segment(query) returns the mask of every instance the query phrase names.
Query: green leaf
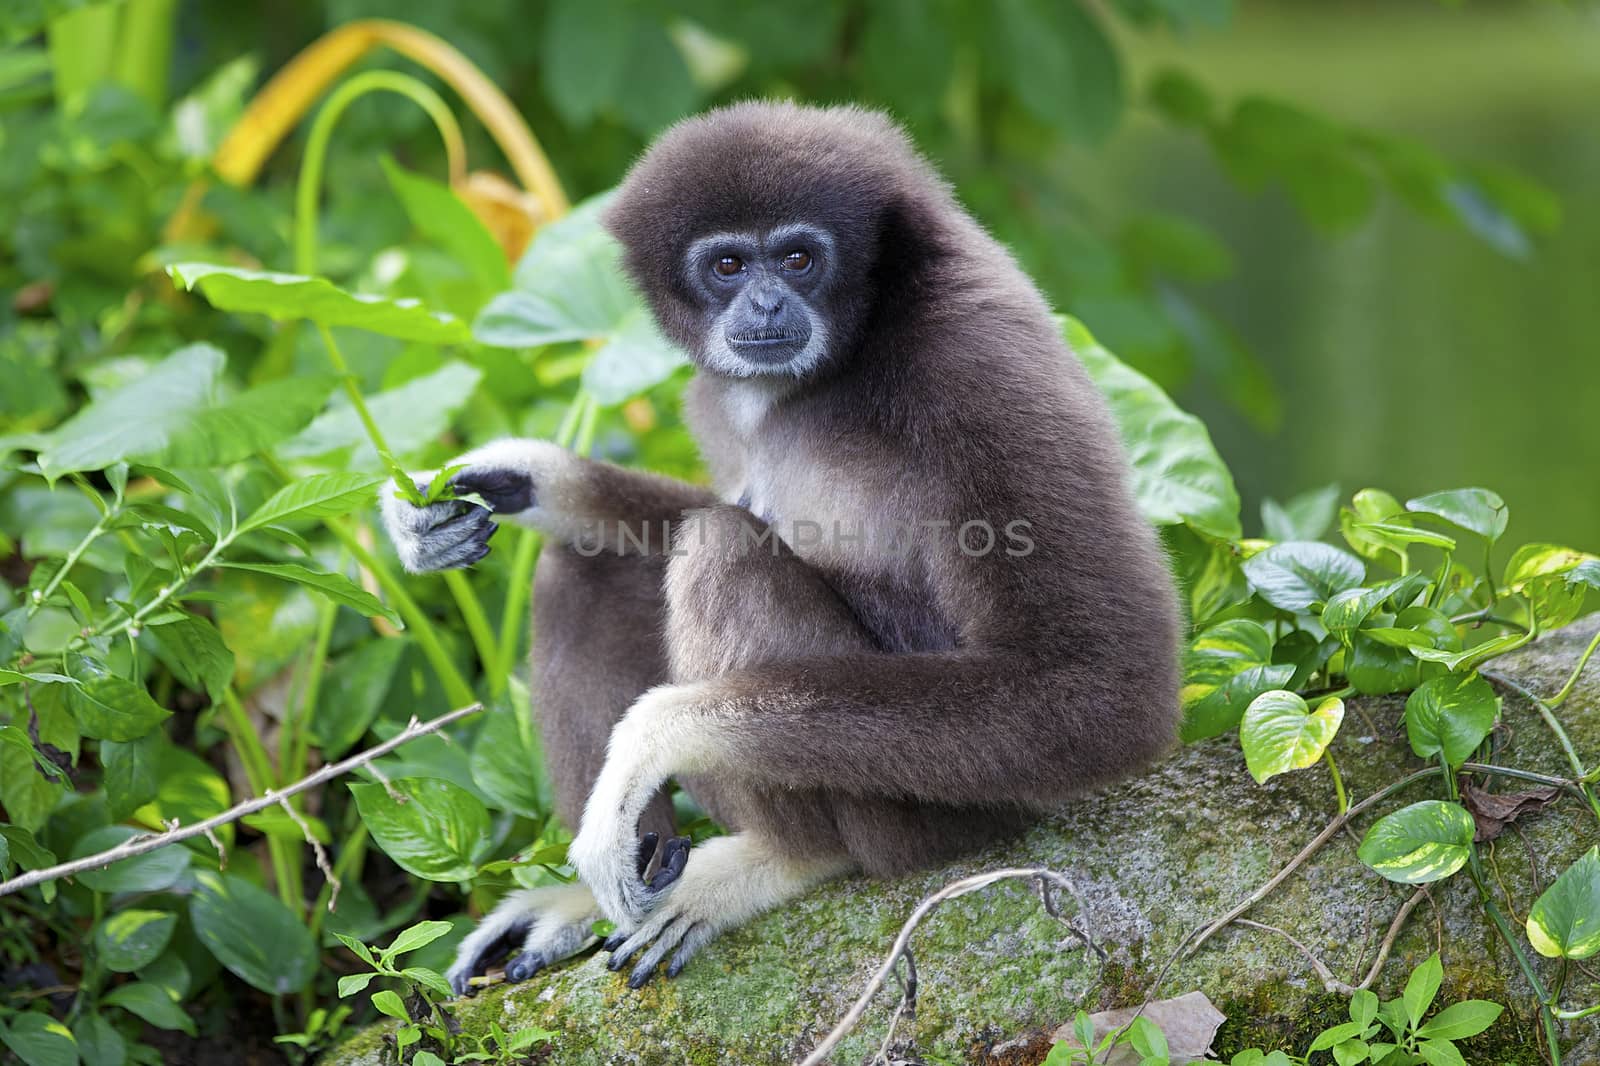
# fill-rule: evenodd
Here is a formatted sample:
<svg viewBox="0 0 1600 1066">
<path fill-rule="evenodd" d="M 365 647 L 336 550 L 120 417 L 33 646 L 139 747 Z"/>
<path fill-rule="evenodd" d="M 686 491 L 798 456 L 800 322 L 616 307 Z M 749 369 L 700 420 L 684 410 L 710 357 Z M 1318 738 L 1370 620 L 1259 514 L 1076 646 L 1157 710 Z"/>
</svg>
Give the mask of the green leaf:
<svg viewBox="0 0 1600 1066">
<path fill-rule="evenodd" d="M 1314 711 L 1295 693 L 1280 690 L 1267 692 L 1253 700 L 1244 714 L 1240 729 L 1240 737 L 1250 773 L 1258 784 L 1291 770 L 1309 768 L 1319 760 L 1341 725 L 1344 713 L 1343 701 L 1337 698 L 1325 699 Z"/>
<path fill-rule="evenodd" d="M 118 741 L 133 741 L 155 730 L 172 713 L 157 704 L 140 685 L 119 677 L 104 675 L 84 680 L 69 690 L 68 704 L 81 732 L 91 738 Z"/>
<path fill-rule="evenodd" d="M 381 161 L 390 184 L 401 201 L 412 224 L 421 233 L 470 270 L 481 286 L 488 292 L 498 292 L 510 287 L 511 275 L 504 251 L 476 214 L 445 184 L 401 168 L 385 155 Z"/>
<path fill-rule="evenodd" d="M 1402 993 L 1402 1003 L 1412 1027 L 1416 1028 L 1434 1000 L 1442 980 L 1442 966 L 1439 955 L 1435 953 L 1413 970 Z"/>
<path fill-rule="evenodd" d="M 402 931 L 387 948 L 383 949 L 379 954 L 386 961 L 405 953 L 417 950 L 450 933 L 454 928 L 450 922 L 440 921 L 425 921 L 416 924 Z"/>
<path fill-rule="evenodd" d="M 1335 594 L 1360 584 L 1365 576 L 1365 567 L 1359 559 L 1337 548 L 1322 543 L 1305 541 L 1274 544 L 1245 561 L 1243 567 L 1246 577 L 1265 601 L 1280 609 L 1295 612 L 1304 611 L 1316 602 L 1327 603 Z"/>
<path fill-rule="evenodd" d="M 1585 959 L 1600 952 L 1600 848 L 1592 847 L 1548 887 L 1535 903 L 1526 922 L 1526 932 L 1533 947 L 1543 956 Z"/>
<path fill-rule="evenodd" d="M 443 998 L 448 999 L 454 996 L 454 992 L 447 980 L 436 971 L 425 967 L 407 967 L 401 970 L 401 976 L 416 985 L 420 985 L 427 988 Z"/>
<path fill-rule="evenodd" d="M 416 299 L 389 300 L 381 297 L 345 292 L 324 278 L 264 271 L 254 271 L 206 263 L 188 262 L 169 265 L 166 272 L 185 290 L 198 291 L 216 308 L 229 312 L 260 313 L 276 319 L 307 319 L 327 327 L 352 327 L 406 340 L 442 344 L 466 342 L 471 336 L 465 324 L 451 315 L 427 310 Z"/>
<path fill-rule="evenodd" d="M 1270 498 L 1264 499 L 1261 506 L 1263 528 L 1267 538 L 1276 541 L 1317 541 L 1324 535 L 1334 522 L 1338 510 L 1339 489 L 1336 483 L 1301 494 L 1282 504 Z"/>
<path fill-rule="evenodd" d="M 192 852 L 183 847 L 167 846 L 76 875 L 77 880 L 97 892 L 116 893 L 144 893 L 160 891 L 175 884 L 188 869 Z M 142 833 L 128 826 L 107 826 L 87 833 L 76 842 L 69 859 L 80 859 L 108 850 Z"/>
<path fill-rule="evenodd" d="M 0 1022 L 0 1041 L 27 1066 L 77 1066 L 80 1057 L 77 1041 L 69 1029 L 50 1015 L 38 1012 L 26 1012 L 12 1015 L 9 1026 Z"/>
<path fill-rule="evenodd" d="M 1445 1040 L 1432 1039 L 1420 1042 L 1417 1046 L 1417 1051 L 1428 1066 L 1469 1066 L 1459 1051 L 1453 1044 Z"/>
<path fill-rule="evenodd" d="M 1409 500 L 1405 504 L 1407 511 L 1433 515 L 1485 538 L 1492 543 L 1504 533 L 1509 519 L 1509 510 L 1504 501 L 1498 494 L 1484 488 L 1464 488 L 1437 492 Z"/>
<path fill-rule="evenodd" d="M 91 402 L 50 434 L 39 456 L 40 467 L 50 478 L 72 471 L 102 469 L 128 456 L 154 453 L 166 446 L 174 426 L 183 425 L 193 412 L 207 407 L 226 360 L 221 350 L 209 344 L 194 344 L 178 350 L 137 378 Z"/>
<path fill-rule="evenodd" d="M 305 988 L 316 975 L 318 960 L 317 947 L 303 920 L 272 894 L 237 876 L 206 870 L 195 875 L 198 887 L 190 903 L 190 916 L 199 939 L 228 970 L 256 988 L 272 994 L 288 994 Z"/>
<path fill-rule="evenodd" d="M 100 1000 L 103 1005 L 121 1007 L 152 1025 L 163 1029 L 180 1031 L 191 1037 L 197 1036 L 196 1026 L 190 1016 L 167 990 L 149 982 L 136 982 L 119 986 Z"/>
<path fill-rule="evenodd" d="M 1411 690 L 1421 682 L 1422 665 L 1413 656 L 1417 650 L 1394 646 L 1394 641 L 1381 641 L 1371 638 L 1367 630 L 1358 630 L 1350 635 L 1350 651 L 1346 661 L 1345 674 L 1351 685 L 1364 695 L 1379 695 Z"/>
<path fill-rule="evenodd" d="M 352 608 L 367 617 L 384 617 L 397 626 L 401 624 L 399 617 L 370 594 L 341 574 L 315 571 L 298 564 L 277 564 L 224 562 L 217 565 L 232 569 L 250 571 L 265 574 L 312 588 L 334 603 Z"/>
<path fill-rule="evenodd" d="M 1357 629 L 1377 607 L 1393 597 L 1399 605 L 1414 597 L 1429 582 L 1425 575 L 1414 573 L 1401 578 L 1370 587 L 1347 589 L 1337 593 L 1328 600 L 1321 617 L 1324 628 L 1342 637 Z"/>
<path fill-rule="evenodd" d="M 392 990 L 383 990 L 374 994 L 371 998 L 372 1005 L 382 1014 L 407 1022 L 411 1021 L 409 1014 L 406 1010 L 400 996 Z"/>
<path fill-rule="evenodd" d="M 499 806 L 531 818 L 542 819 L 551 809 L 551 792 L 543 771 L 544 759 L 540 739 L 529 708 L 526 687 L 513 679 L 512 688 L 513 698 L 492 708 L 487 714 L 472 747 L 471 768 L 474 782 Z"/>
<path fill-rule="evenodd" d="M 1330 1049 L 1336 1045 L 1362 1034 L 1365 1029 L 1365 1024 L 1357 1021 L 1353 1021 L 1336 1025 L 1323 1031 L 1312 1041 L 1307 1050 L 1311 1052 Z"/>
<path fill-rule="evenodd" d="M 1415 647 L 1410 648 L 1410 654 L 1420 660 L 1440 663 L 1453 672 L 1469 672 L 1489 659 L 1522 646 L 1528 640 L 1522 633 L 1506 633 L 1464 650 L 1456 651 Z"/>
<path fill-rule="evenodd" d="M 1117 359 L 1077 320 L 1066 316 L 1062 326 L 1069 345 L 1109 403 L 1133 469 L 1133 488 L 1142 513 L 1151 523 L 1162 526 L 1185 523 L 1198 532 L 1217 540 L 1234 541 L 1242 536 L 1239 498 L 1230 472 L 1215 449 L 1202 422 L 1178 408 L 1156 384 Z"/>
<path fill-rule="evenodd" d="M 366 972 L 340 977 L 337 986 L 338 997 L 344 998 L 362 991 L 369 985 L 371 981 L 381 975 L 375 972 Z"/>
<path fill-rule="evenodd" d="M 1349 1013 L 1352 1020 L 1364 1028 L 1372 1023 L 1377 1015 L 1379 1004 L 1377 995 L 1366 989 L 1358 989 L 1353 993 L 1349 1007 Z"/>
<path fill-rule="evenodd" d="M 101 783 L 105 793 L 110 816 L 117 821 L 123 820 L 135 810 L 154 799 L 157 793 L 159 759 L 161 750 L 167 743 L 166 737 L 158 732 L 131 742 L 101 741 L 98 755 L 103 771 Z"/>
<path fill-rule="evenodd" d="M 360 741 L 374 720 L 390 687 L 397 668 L 407 648 L 407 641 L 401 637 L 367 641 L 340 658 L 320 689 L 317 715 L 311 727 L 318 747 L 325 758 L 338 758 Z"/>
<path fill-rule="evenodd" d="M 130 909 L 116 912 L 103 919 L 94 930 L 94 942 L 101 961 L 112 971 L 120 973 L 132 972 L 154 961 L 163 951 L 171 938 L 177 922 L 176 915 L 162 911 Z"/>
<path fill-rule="evenodd" d="M 312 475 L 280 489 L 240 524 L 238 532 L 242 533 L 268 525 L 302 519 L 335 517 L 369 506 L 374 497 L 373 490 L 386 479 L 374 475 L 340 472 Z"/>
<path fill-rule="evenodd" d="M 209 467 L 229 464 L 266 450 L 304 429 L 325 405 L 337 379 L 331 375 L 304 375 L 269 383 L 231 397 L 215 405 L 193 411 L 189 417 L 171 426 L 166 444 L 154 452 L 128 453 L 130 458 L 146 458 L 155 463 L 180 467 Z"/>
<path fill-rule="evenodd" d="M 1467 862 L 1474 836 L 1475 825 L 1471 814 L 1458 804 L 1442 801 L 1421 801 L 1386 816 L 1371 826 L 1357 853 L 1364 863 L 1389 880 L 1409 884 L 1431 883 L 1452 875 Z"/>
<path fill-rule="evenodd" d="M 1517 550 L 1506 567 L 1504 583 L 1509 590 L 1526 595 L 1540 629 L 1557 628 L 1571 621 L 1581 613 L 1587 582 L 1585 578 L 1592 570 L 1600 572 L 1600 559 L 1590 554 L 1551 544 L 1528 544 Z"/>
<path fill-rule="evenodd" d="M 1354 523 L 1352 528 L 1366 535 L 1378 538 L 1391 546 L 1403 546 L 1413 544 L 1422 544 L 1439 548 L 1447 552 L 1454 551 L 1457 545 L 1453 538 L 1428 530 L 1419 528 L 1400 521 L 1387 522 Z"/>
<path fill-rule="evenodd" d="M 1500 1004 L 1483 1000 L 1466 1000 L 1448 1006 L 1432 1017 L 1417 1031 L 1419 1037 L 1447 1040 L 1457 1040 L 1477 1035 L 1490 1027 L 1506 1009 Z"/>
<path fill-rule="evenodd" d="M 994 6 L 1000 52 L 994 59 L 1020 103 L 1040 121 L 1056 127 L 1069 139 L 1096 143 L 1112 132 L 1123 106 L 1122 76 L 1117 55 L 1097 21 L 1078 5 L 1054 3 L 1049 0 L 1007 0 Z"/>
<path fill-rule="evenodd" d="M 124 1066 L 127 1060 L 126 1042 L 116 1028 L 100 1014 L 81 1014 L 73 1024 L 73 1033 L 78 1042 L 78 1052 L 84 1066 Z"/>
<path fill-rule="evenodd" d="M 411 455 L 434 443 L 449 427 L 454 415 L 467 404 L 483 376 L 483 371 L 459 362 L 448 362 L 438 370 L 367 398 L 368 409 L 397 458 Z M 321 456 L 348 448 L 353 449 L 348 462 L 340 464 L 350 470 L 379 470 L 381 464 L 357 412 L 348 404 L 334 406 L 315 420 L 306 430 L 276 450 L 283 459 Z"/>
<path fill-rule="evenodd" d="M 583 385 L 597 403 L 607 406 L 616 405 L 666 380 L 680 368 L 688 365 L 684 354 L 660 333 L 652 315 L 644 307 L 635 307 L 619 320 L 610 336 L 595 353 L 583 370 Z"/>
<path fill-rule="evenodd" d="M 203 689 L 214 703 L 219 702 L 233 677 L 236 661 L 213 624 L 199 616 L 185 615 L 168 621 L 148 623 L 148 629 L 164 651 L 163 660 L 190 689 Z"/>
<path fill-rule="evenodd" d="M 1286 685 L 1297 670 L 1293 664 L 1272 664 L 1272 638 L 1260 623 L 1246 619 L 1228 619 L 1205 630 L 1194 639 L 1186 655 L 1184 681 L 1181 694 L 1185 713 L 1180 736 L 1187 743 L 1233 730 L 1252 701 L 1262 693 Z"/>
<path fill-rule="evenodd" d="M 1475 674 L 1446 674 L 1425 682 L 1413 692 L 1407 701 L 1405 711 L 1406 728 L 1413 752 L 1425 759 L 1439 754 L 1453 769 L 1465 762 L 1490 733 L 1499 715 L 1502 701 L 1488 682 Z"/>
<path fill-rule="evenodd" d="M 489 817 L 482 803 L 468 791 L 450 782 L 433 778 L 404 778 L 392 782 L 393 787 L 407 802 L 397 802 L 382 784 L 351 783 L 350 787 L 363 820 L 375 841 L 399 866 L 422 878 L 434 881 L 456 882 L 469 881 L 475 873 L 477 855 L 488 843 Z"/>
</svg>

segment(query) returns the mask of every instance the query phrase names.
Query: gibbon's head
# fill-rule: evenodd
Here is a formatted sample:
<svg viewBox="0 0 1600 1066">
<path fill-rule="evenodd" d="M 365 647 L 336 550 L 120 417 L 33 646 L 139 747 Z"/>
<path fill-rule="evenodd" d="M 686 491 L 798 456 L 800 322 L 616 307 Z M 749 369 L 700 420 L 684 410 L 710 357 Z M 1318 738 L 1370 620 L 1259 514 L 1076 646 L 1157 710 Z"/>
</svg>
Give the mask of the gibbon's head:
<svg viewBox="0 0 1600 1066">
<path fill-rule="evenodd" d="M 605 224 L 623 245 L 625 267 L 647 298 L 661 327 L 703 369 L 723 376 L 804 378 L 853 354 L 879 297 L 900 286 L 925 241 L 908 219 L 930 215 L 912 204 L 948 200 L 948 190 L 898 128 L 881 113 L 851 107 L 817 108 L 785 103 L 748 102 L 687 119 L 665 132 L 632 169 L 605 213 Z"/>
</svg>

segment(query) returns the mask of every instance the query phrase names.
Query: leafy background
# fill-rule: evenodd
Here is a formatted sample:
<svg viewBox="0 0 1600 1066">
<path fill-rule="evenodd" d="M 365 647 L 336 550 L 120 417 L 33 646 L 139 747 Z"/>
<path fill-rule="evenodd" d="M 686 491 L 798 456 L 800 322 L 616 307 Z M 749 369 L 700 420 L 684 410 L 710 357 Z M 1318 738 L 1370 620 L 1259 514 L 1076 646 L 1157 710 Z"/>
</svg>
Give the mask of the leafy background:
<svg viewBox="0 0 1600 1066">
<path fill-rule="evenodd" d="M 1198 632 L 1191 658 L 1190 740 L 1239 728 L 1258 778 L 1314 765 L 1339 726 L 1342 694 L 1419 690 L 1415 752 L 1455 770 L 1483 740 L 1499 706 L 1474 669 L 1494 651 L 1582 614 L 1600 571 L 1578 548 L 1600 543 L 1590 411 L 1600 396 L 1591 265 L 1600 235 L 1589 201 L 1600 163 L 1589 129 L 1597 33 L 1592 7 L 1538 3 L 1258 3 L 1235 10 L 1226 0 L 771 2 L 381 4 L 360 0 L 294 5 L 26 0 L 0 13 L 0 519 L 0 867 L 11 873 L 94 852 L 175 818 L 187 824 L 443 711 L 483 697 L 490 713 L 385 756 L 378 776 L 337 784 L 198 840 L 0 901 L 6 983 L 38 994 L 0 1006 L 6 1047 L 29 1063 L 157 1061 L 187 1039 L 313 1050 L 345 1024 L 332 981 L 358 961 L 340 945 L 382 940 L 420 917 L 442 919 L 412 956 L 418 973 L 440 966 L 467 921 L 462 904 L 566 875 L 519 679 L 534 536 L 505 537 L 472 574 L 404 581 L 372 518 L 387 453 L 416 469 L 506 432 L 558 438 L 614 460 L 693 477 L 699 469 L 674 404 L 685 374 L 619 281 L 594 206 L 652 134 L 678 116 L 715 102 L 764 93 L 889 106 L 1074 322 L 1075 340 L 1127 431 L 1147 514 L 1168 530 Z M 199 205 L 210 231 L 166 230 L 263 77 L 331 26 L 377 14 L 431 29 L 477 62 L 529 119 L 579 208 L 510 260 L 446 186 L 438 132 L 413 101 L 377 94 L 355 101 L 329 143 L 318 218 L 293 210 L 309 123 L 302 124 L 249 189 L 208 181 Z M 474 169 L 504 170 L 486 132 L 469 119 L 464 132 Z M 1533 947 L 1575 957 L 1589 946 L 1540 925 Z M 1408 820 L 1454 826 L 1453 789 Z M 1489 612 L 1498 596 L 1511 602 L 1496 630 L 1450 622 Z M 1502 492 L 1437 500 L 1429 490 L 1473 483 Z M 362 63 L 438 81 L 392 55 Z M 1461 869 L 1472 849 L 1455 835 L 1438 842 Z M 1576 899 L 1600 873 L 1577 865 L 1567 892 Z"/>
</svg>

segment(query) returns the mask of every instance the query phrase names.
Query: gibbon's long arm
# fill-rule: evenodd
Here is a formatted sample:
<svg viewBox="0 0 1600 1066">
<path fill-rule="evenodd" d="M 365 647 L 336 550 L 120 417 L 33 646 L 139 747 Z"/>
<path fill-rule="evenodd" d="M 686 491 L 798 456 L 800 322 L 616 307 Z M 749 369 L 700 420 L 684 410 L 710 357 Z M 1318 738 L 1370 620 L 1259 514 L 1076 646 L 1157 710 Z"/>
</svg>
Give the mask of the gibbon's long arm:
<svg viewBox="0 0 1600 1066">
<path fill-rule="evenodd" d="M 405 569 L 414 573 L 463 567 L 483 559 L 497 521 L 510 521 L 537 529 L 583 550 L 660 554 L 670 547 L 671 526 L 686 510 L 716 503 L 711 489 L 582 457 L 548 441 L 513 438 L 491 442 L 446 464 L 465 467 L 450 479 L 456 494 L 476 494 L 488 504 L 488 510 L 464 500 L 452 500 L 418 508 L 398 498 L 391 484 L 382 495 L 384 522 Z M 419 483 L 425 485 L 431 475 L 417 474 Z"/>
</svg>

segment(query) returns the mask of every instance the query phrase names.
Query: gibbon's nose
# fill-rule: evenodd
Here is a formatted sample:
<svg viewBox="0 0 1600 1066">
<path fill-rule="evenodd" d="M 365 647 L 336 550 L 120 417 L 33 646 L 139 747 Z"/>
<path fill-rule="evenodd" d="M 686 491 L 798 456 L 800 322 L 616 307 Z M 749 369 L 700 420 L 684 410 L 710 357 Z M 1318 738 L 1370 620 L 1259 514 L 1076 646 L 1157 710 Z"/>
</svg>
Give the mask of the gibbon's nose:
<svg viewBox="0 0 1600 1066">
<path fill-rule="evenodd" d="M 758 283 L 747 288 L 748 298 L 752 307 L 763 315 L 776 316 L 783 309 L 784 299 L 781 285 L 770 283 Z"/>
</svg>

